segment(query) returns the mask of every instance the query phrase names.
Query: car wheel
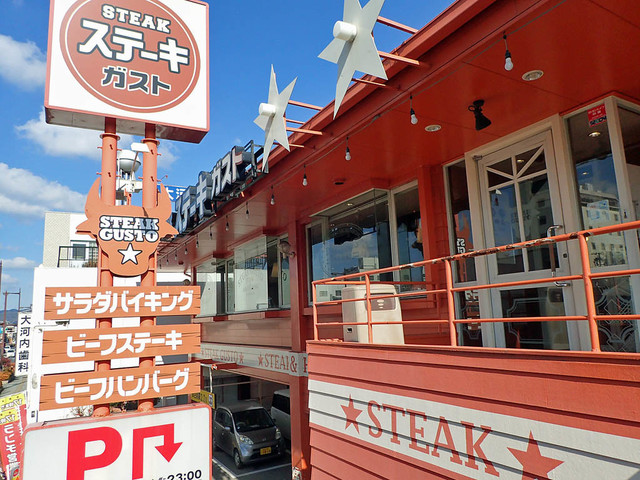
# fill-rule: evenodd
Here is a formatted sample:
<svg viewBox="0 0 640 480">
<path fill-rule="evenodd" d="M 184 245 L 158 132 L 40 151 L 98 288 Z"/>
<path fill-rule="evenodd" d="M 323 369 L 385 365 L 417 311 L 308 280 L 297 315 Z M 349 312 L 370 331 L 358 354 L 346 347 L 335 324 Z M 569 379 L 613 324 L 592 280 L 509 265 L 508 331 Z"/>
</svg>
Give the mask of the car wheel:
<svg viewBox="0 0 640 480">
<path fill-rule="evenodd" d="M 241 468 L 244 466 L 238 450 L 234 450 L 234 454 L 233 456 L 235 465 L 237 468 Z"/>
</svg>

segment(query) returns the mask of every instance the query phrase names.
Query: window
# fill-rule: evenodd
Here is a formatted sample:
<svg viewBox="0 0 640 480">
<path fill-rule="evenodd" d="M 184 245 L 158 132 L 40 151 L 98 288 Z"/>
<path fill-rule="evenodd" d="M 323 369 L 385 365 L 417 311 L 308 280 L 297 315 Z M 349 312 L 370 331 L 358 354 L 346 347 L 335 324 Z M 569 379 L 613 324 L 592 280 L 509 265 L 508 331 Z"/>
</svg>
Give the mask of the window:
<svg viewBox="0 0 640 480">
<path fill-rule="evenodd" d="M 398 247 L 398 265 L 407 264 L 424 260 L 418 188 L 416 186 L 398 192 L 394 194 L 394 200 L 396 216 L 396 236 Z M 421 267 L 415 267 L 410 269 L 404 269 L 399 272 L 401 282 L 425 282 L 424 269 Z M 424 289 L 424 285 L 400 284 L 400 291 L 416 289 Z"/>
<path fill-rule="evenodd" d="M 446 168 L 448 184 L 448 197 L 451 217 L 449 222 L 450 226 L 452 248 L 450 253 L 457 254 L 473 251 L 473 238 L 466 172 L 464 161 L 461 161 Z M 469 258 L 462 261 L 455 262 L 456 274 L 456 280 L 459 282 L 470 282 L 476 280 L 475 264 L 473 258 Z"/>
<path fill-rule="evenodd" d="M 310 256 L 310 273 L 313 280 L 366 271 L 391 266 L 390 232 L 387 191 L 372 190 L 352 199 L 342 203 L 316 215 L 320 219 L 308 228 L 308 237 Z M 341 298 L 341 286 L 324 286 L 317 291 L 319 301 L 327 301 Z M 386 274 L 381 276 L 376 276 L 373 280 L 392 280 L 391 276 Z"/>
<path fill-rule="evenodd" d="M 235 251 L 232 259 L 213 260 L 197 266 L 197 282 L 202 292 L 200 316 L 211 316 L 234 312 L 264 310 L 288 305 L 290 301 L 288 257 L 280 254 L 279 239 L 271 237 L 261 237 L 239 246 Z"/>
<path fill-rule="evenodd" d="M 568 118 L 567 122 L 571 147 L 571 153 L 574 164 L 583 223 L 585 227 L 596 228 L 620 223 L 620 205 L 609 132 L 607 122 L 603 122 L 596 125 L 590 125 L 588 115 L 586 111 Z M 598 235 L 599 246 L 590 252 L 591 266 L 596 267 L 626 264 L 626 250 L 624 246 L 624 239 L 615 234 Z M 615 253 L 607 245 L 624 247 Z"/>
</svg>

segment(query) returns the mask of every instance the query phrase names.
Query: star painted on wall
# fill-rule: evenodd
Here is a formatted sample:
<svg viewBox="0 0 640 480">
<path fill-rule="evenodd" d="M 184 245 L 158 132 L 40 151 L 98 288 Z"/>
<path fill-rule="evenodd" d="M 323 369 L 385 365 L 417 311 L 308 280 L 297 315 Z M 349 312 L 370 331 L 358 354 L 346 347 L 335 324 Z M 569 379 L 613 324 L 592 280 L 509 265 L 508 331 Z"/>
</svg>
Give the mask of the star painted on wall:
<svg viewBox="0 0 640 480">
<path fill-rule="evenodd" d="M 275 113 L 270 116 L 260 114 L 253 122 L 265 131 L 265 138 L 262 170 L 268 174 L 268 157 L 274 140 L 284 147 L 285 149 L 290 150 L 286 128 L 285 116 L 285 111 L 293 91 L 297 78 L 292 81 L 283 91 L 279 93 L 276 81 L 276 76 L 272 65 L 271 72 L 268 99 L 267 104 L 275 108 Z"/>
<path fill-rule="evenodd" d="M 522 471 L 522 480 L 549 480 L 548 473 L 564 462 L 548 457 L 544 457 L 541 453 L 537 442 L 530 431 L 527 449 L 523 451 L 512 448 L 507 448 L 521 464 L 523 468 Z"/>
<path fill-rule="evenodd" d="M 363 9 L 359 0 L 345 0 L 343 16 L 343 22 L 356 27 L 356 36 L 350 41 L 335 37 L 326 48 L 319 54 L 319 58 L 338 64 L 338 78 L 337 82 L 334 109 L 334 119 L 337 114 L 338 110 L 355 73 L 357 71 L 376 76 L 386 80 L 387 76 L 372 35 L 373 29 L 385 0 L 370 0 Z"/>
<path fill-rule="evenodd" d="M 358 416 L 362 413 L 362 410 L 355 408 L 353 400 L 350 394 L 348 406 L 340 405 L 345 414 L 346 423 L 345 426 L 345 430 L 351 425 L 353 425 L 359 434 L 359 425 L 357 421 Z"/>
<path fill-rule="evenodd" d="M 123 258 L 122 259 L 121 264 L 124 264 L 130 261 L 137 265 L 138 264 L 137 257 L 143 250 L 135 250 L 132 245 L 132 243 L 129 243 L 127 249 L 119 249 L 118 252 L 122 254 Z"/>
</svg>

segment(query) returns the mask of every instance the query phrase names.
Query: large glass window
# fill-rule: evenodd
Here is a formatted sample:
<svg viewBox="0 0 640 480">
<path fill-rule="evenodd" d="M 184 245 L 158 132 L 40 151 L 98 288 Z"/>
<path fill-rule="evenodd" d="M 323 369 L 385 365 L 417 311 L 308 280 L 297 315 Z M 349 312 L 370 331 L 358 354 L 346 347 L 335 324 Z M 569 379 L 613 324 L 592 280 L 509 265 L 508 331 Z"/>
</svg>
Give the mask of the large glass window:
<svg viewBox="0 0 640 480">
<path fill-rule="evenodd" d="M 309 249 L 311 253 L 310 266 L 312 279 L 316 280 L 391 266 L 390 231 L 388 209 L 388 196 L 386 191 L 372 190 L 351 200 L 338 205 L 318 214 L 319 221 L 311 225 L 308 232 Z M 341 299 L 341 286 L 325 286 L 318 289 L 318 301 Z M 390 281 L 392 276 L 386 274 L 371 279 Z"/>
<path fill-rule="evenodd" d="M 463 160 L 448 167 L 447 169 L 449 202 L 451 214 L 450 221 L 453 247 L 451 253 L 454 254 L 469 252 L 474 250 L 469 201 L 469 197 L 466 174 L 466 168 Z M 456 280 L 460 282 L 468 282 L 476 280 L 475 262 L 473 258 L 469 258 L 462 261 L 456 262 Z"/>
<path fill-rule="evenodd" d="M 588 229 L 606 226 L 624 222 L 621 213 L 608 125 L 606 120 L 595 124 L 589 121 L 588 112 L 583 112 L 567 119 L 573 161 L 574 163 L 584 229 Z M 589 250 L 591 265 L 595 267 L 626 264 L 626 249 L 624 243 L 624 236 L 616 232 L 611 234 L 600 235 L 590 242 Z"/>
<path fill-rule="evenodd" d="M 399 192 L 394 194 L 394 199 L 396 215 L 396 235 L 398 247 L 398 264 L 403 265 L 424 260 L 418 188 L 416 186 Z M 424 268 L 420 267 L 414 267 L 400 270 L 400 282 L 424 282 L 425 278 L 424 273 Z M 400 284 L 400 291 L 416 289 L 425 289 L 424 285 Z"/>
<path fill-rule="evenodd" d="M 261 237 L 238 247 L 234 252 L 234 258 L 207 262 L 197 267 L 197 281 L 202 293 L 200 316 L 210 316 L 236 312 L 262 310 L 287 306 L 290 302 L 288 275 L 288 255 L 286 262 L 281 259 L 278 238 Z"/>
</svg>

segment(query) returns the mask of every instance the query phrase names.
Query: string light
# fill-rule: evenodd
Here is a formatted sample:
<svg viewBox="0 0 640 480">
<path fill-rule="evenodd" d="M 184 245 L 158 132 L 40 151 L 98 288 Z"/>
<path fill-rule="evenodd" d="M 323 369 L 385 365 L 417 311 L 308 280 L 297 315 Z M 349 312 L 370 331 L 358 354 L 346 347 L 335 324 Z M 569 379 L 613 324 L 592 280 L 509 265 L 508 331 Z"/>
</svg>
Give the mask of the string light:
<svg viewBox="0 0 640 480">
<path fill-rule="evenodd" d="M 504 67 L 506 71 L 510 71 L 512 70 L 514 66 L 512 61 L 511 54 L 508 48 L 507 41 L 507 35 L 505 34 L 504 33 L 503 37 L 505 44 L 505 63 Z"/>
<path fill-rule="evenodd" d="M 308 185 L 308 181 L 306 173 L 306 165 L 304 165 L 304 173 L 302 183 L 303 186 L 307 186 Z"/>
<path fill-rule="evenodd" d="M 418 119 L 412 106 L 412 95 L 410 95 L 410 120 L 412 125 L 416 125 L 418 123 Z"/>
<path fill-rule="evenodd" d="M 351 159 L 351 155 L 350 150 L 348 145 L 349 137 L 346 137 L 346 144 L 345 159 L 346 161 L 350 161 Z"/>
</svg>

